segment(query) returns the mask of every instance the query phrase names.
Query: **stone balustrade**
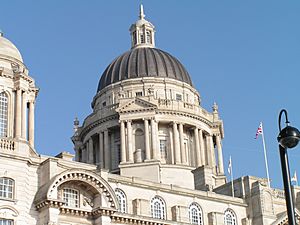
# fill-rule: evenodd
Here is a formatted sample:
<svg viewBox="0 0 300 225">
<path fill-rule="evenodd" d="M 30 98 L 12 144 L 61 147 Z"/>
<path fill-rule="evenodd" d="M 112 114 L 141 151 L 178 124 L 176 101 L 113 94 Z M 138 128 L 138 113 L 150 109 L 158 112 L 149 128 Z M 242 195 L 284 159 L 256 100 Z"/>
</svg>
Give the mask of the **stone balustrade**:
<svg viewBox="0 0 300 225">
<path fill-rule="evenodd" d="M 1 138 L 0 141 L 0 148 L 1 150 L 5 150 L 14 151 L 15 149 L 15 142 L 13 140 L 4 138 Z"/>
</svg>

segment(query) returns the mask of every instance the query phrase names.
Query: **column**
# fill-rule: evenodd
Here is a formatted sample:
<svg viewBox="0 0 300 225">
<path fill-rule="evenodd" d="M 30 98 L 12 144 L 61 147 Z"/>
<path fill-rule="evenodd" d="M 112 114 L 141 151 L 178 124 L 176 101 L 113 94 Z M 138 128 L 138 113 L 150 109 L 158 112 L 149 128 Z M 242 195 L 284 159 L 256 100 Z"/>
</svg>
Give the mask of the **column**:
<svg viewBox="0 0 300 225">
<path fill-rule="evenodd" d="M 93 164 L 94 162 L 94 156 L 93 141 L 91 136 L 88 141 L 88 163 Z"/>
<path fill-rule="evenodd" d="M 100 132 L 99 135 L 99 162 L 100 168 L 104 168 L 104 150 L 103 143 L 104 145 L 103 140 L 103 132 Z"/>
<path fill-rule="evenodd" d="M 150 160 L 151 156 L 150 158 L 150 146 L 149 131 L 149 124 L 148 119 L 144 119 L 144 126 L 145 142 L 145 160 Z"/>
<path fill-rule="evenodd" d="M 132 131 L 132 123 L 131 121 L 127 121 L 127 139 L 128 143 L 127 141 L 128 149 L 128 160 L 131 164 L 132 163 L 134 162 L 133 157 L 133 151 L 132 140 L 133 136 Z"/>
<path fill-rule="evenodd" d="M 169 154 L 168 159 L 171 164 L 175 164 L 174 155 L 175 150 L 174 149 L 174 144 L 173 135 L 173 131 L 172 127 L 169 127 L 168 130 L 169 130 L 170 144 L 170 148 L 168 152 Z"/>
<path fill-rule="evenodd" d="M 29 114 L 28 118 L 29 122 L 28 129 L 28 135 L 29 143 L 33 148 L 34 146 L 34 104 L 35 104 L 32 100 L 29 104 Z"/>
<path fill-rule="evenodd" d="M 186 158 L 186 150 L 184 144 L 183 126 L 183 125 L 181 122 L 179 125 L 179 133 L 180 143 L 181 159 L 182 164 L 186 164 L 187 163 Z"/>
<path fill-rule="evenodd" d="M 110 156 L 111 168 L 112 170 L 118 168 L 118 163 L 119 163 L 116 159 L 117 154 L 118 154 L 115 150 L 115 135 L 114 131 L 111 131 L 110 136 Z"/>
<path fill-rule="evenodd" d="M 22 124 L 21 137 L 24 139 L 28 138 L 26 136 L 26 118 L 27 104 L 25 96 L 25 91 L 22 96 Z"/>
<path fill-rule="evenodd" d="M 125 133 L 125 126 L 124 121 L 121 121 L 120 124 L 120 131 L 121 147 L 121 163 L 125 163 L 126 161 L 126 148 L 125 144 L 126 146 Z"/>
<path fill-rule="evenodd" d="M 83 144 L 81 148 L 82 152 L 82 162 L 86 163 L 87 161 L 87 156 L 86 145 Z"/>
<path fill-rule="evenodd" d="M 17 89 L 16 92 L 16 107 L 15 124 L 15 137 L 20 137 L 21 135 L 21 103 L 22 91 L 19 89 Z"/>
<path fill-rule="evenodd" d="M 157 128 L 155 123 L 156 123 L 154 118 L 152 118 L 151 121 L 151 128 L 152 144 L 152 153 L 153 159 L 158 160 L 158 154 L 157 149 L 158 145 L 157 140 Z"/>
<path fill-rule="evenodd" d="M 174 121 L 173 123 L 173 128 L 174 142 L 175 158 L 175 164 L 180 164 L 181 162 L 180 153 L 179 138 L 178 132 L 177 125 Z"/>
<path fill-rule="evenodd" d="M 207 134 L 206 137 L 206 141 L 207 153 L 208 165 L 214 167 L 215 167 L 215 163 L 213 162 L 214 160 L 214 153 L 213 140 L 211 135 L 209 134 Z"/>
<path fill-rule="evenodd" d="M 108 170 L 110 169 L 110 159 L 109 144 L 109 134 L 107 128 L 104 132 L 104 156 L 105 162 L 104 160 L 105 169 L 109 169 Z"/>
<path fill-rule="evenodd" d="M 205 152 L 205 147 L 203 137 L 203 132 L 200 128 L 199 133 L 199 139 L 200 151 L 201 161 L 202 165 L 207 165 L 208 163 L 207 161 L 206 163 Z"/>
<path fill-rule="evenodd" d="M 217 136 L 216 134 L 216 141 L 218 156 L 218 164 L 219 172 L 220 174 L 224 174 L 224 170 L 223 159 L 222 151 L 221 138 L 219 133 Z"/>
<path fill-rule="evenodd" d="M 195 140 L 194 138 L 195 144 L 195 149 L 196 153 L 195 151 L 196 159 L 196 167 L 200 167 L 201 165 L 200 147 L 199 143 L 200 145 L 199 140 L 199 132 L 197 127 L 195 127 L 194 130 L 194 134 Z"/>
</svg>

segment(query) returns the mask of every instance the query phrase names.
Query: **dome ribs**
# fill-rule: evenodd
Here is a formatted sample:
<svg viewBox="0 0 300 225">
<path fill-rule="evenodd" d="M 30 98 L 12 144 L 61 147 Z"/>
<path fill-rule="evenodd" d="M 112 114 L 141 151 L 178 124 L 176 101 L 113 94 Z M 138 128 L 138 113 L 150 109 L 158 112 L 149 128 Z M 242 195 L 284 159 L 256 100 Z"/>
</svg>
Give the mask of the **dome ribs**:
<svg viewBox="0 0 300 225">
<path fill-rule="evenodd" d="M 188 73 L 182 64 L 174 57 L 170 54 L 159 49 L 153 48 L 134 48 L 118 57 L 106 68 L 100 79 L 98 86 L 98 92 L 107 86 L 114 83 L 124 80 L 141 77 L 165 77 L 178 80 L 187 83 L 192 86 L 193 86 L 191 79 Z"/>
<path fill-rule="evenodd" d="M 130 68 L 130 64 L 129 66 L 130 62 L 130 58 L 132 57 L 132 51 L 130 51 L 128 55 L 126 67 L 126 70 L 124 74 L 119 80 L 120 81 L 126 79 L 128 79 L 130 76 L 131 71 Z"/>
<path fill-rule="evenodd" d="M 181 71 L 177 71 L 180 69 L 178 69 L 178 65 L 179 64 L 175 65 L 174 58 L 169 55 L 171 54 L 169 54 L 165 52 L 164 52 L 166 57 L 169 59 L 171 67 L 172 67 L 173 73 L 175 76 L 175 78 L 180 80 L 183 81 L 182 76 L 181 77 L 179 72 Z"/>
<path fill-rule="evenodd" d="M 151 71 L 153 68 L 153 73 L 150 73 L 149 76 L 155 76 L 155 72 L 157 74 L 156 76 L 160 75 L 159 74 L 158 69 L 158 65 L 157 61 L 155 57 L 154 51 L 151 47 L 151 49 L 149 49 L 149 53 L 150 52 L 153 63 L 152 66 L 150 66 Z M 149 54 L 149 58 L 150 60 L 150 55 Z M 148 60 L 149 63 L 151 61 L 149 60 Z M 151 65 L 150 63 L 149 65 Z"/>
<path fill-rule="evenodd" d="M 120 65 L 120 70 L 118 72 L 117 76 L 114 76 L 114 83 L 120 81 L 118 80 L 122 80 L 122 78 L 126 76 L 126 74 L 128 66 L 128 59 L 130 55 L 126 54 L 123 54 L 123 55 Z"/>
<path fill-rule="evenodd" d="M 108 79 L 107 78 L 107 82 L 109 79 L 110 85 L 112 82 L 113 84 L 116 76 L 117 75 L 118 75 L 121 70 L 121 69 L 120 65 L 123 59 L 124 55 L 125 54 L 121 55 L 121 56 L 117 58 L 111 71 L 111 73 Z"/>
<path fill-rule="evenodd" d="M 163 57 L 162 58 L 161 52 L 156 49 L 155 48 L 154 53 L 157 57 L 154 58 L 157 60 L 157 72 L 156 76 L 161 77 L 159 76 L 164 77 L 168 77 L 166 64 Z M 160 61 L 160 65 L 159 63 Z"/>
</svg>

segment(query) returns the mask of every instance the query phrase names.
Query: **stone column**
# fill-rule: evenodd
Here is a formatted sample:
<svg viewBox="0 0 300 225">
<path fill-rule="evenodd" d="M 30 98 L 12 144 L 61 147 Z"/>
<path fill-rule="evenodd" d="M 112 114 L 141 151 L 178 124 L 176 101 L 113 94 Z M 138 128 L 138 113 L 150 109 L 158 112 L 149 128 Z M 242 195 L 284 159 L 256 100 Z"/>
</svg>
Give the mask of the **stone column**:
<svg viewBox="0 0 300 225">
<path fill-rule="evenodd" d="M 22 91 L 21 89 L 17 89 L 16 92 L 16 107 L 15 124 L 15 135 L 16 137 L 20 137 L 21 135 L 21 106 Z"/>
<path fill-rule="evenodd" d="M 117 154 L 118 154 L 115 150 L 115 135 L 114 131 L 111 131 L 110 136 L 110 156 L 111 168 L 112 170 L 118 168 L 118 163 L 119 163 L 116 158 L 117 158 Z"/>
<path fill-rule="evenodd" d="M 222 153 L 222 147 L 220 134 L 216 135 L 216 141 L 218 156 L 218 164 L 219 172 L 220 174 L 224 174 L 223 156 Z"/>
<path fill-rule="evenodd" d="M 34 104 L 35 104 L 32 100 L 29 104 L 29 114 L 28 118 L 29 122 L 28 129 L 28 135 L 29 143 L 33 148 L 34 146 Z"/>
<path fill-rule="evenodd" d="M 145 160 L 149 160 L 151 158 L 150 151 L 150 146 L 149 131 L 149 124 L 148 119 L 144 119 L 144 126 L 145 142 Z"/>
<path fill-rule="evenodd" d="M 82 152 L 82 162 L 86 163 L 87 161 L 87 152 L 86 145 L 83 144 L 81 148 Z"/>
<path fill-rule="evenodd" d="M 195 127 L 194 130 L 194 134 L 195 140 L 194 138 L 195 143 L 195 147 L 196 163 L 196 167 L 200 167 L 201 165 L 201 158 L 199 138 L 199 131 L 197 127 Z"/>
<path fill-rule="evenodd" d="M 120 131 L 121 147 L 121 163 L 125 163 L 126 161 L 126 141 L 125 130 L 125 126 L 124 121 L 120 121 Z"/>
<path fill-rule="evenodd" d="M 203 132 L 200 128 L 199 133 L 199 139 L 200 151 L 201 161 L 202 165 L 207 165 L 208 163 L 206 162 L 205 155 L 205 147 L 203 137 Z"/>
<path fill-rule="evenodd" d="M 134 162 L 133 155 L 133 147 L 132 143 L 133 139 L 132 141 L 133 136 L 132 129 L 132 123 L 131 121 L 127 121 L 127 138 L 128 156 L 128 160 L 131 164 L 132 163 Z"/>
<path fill-rule="evenodd" d="M 88 163 L 93 164 L 94 162 L 94 156 L 93 141 L 91 136 L 88 141 Z"/>
<path fill-rule="evenodd" d="M 105 130 L 104 131 L 104 156 L 105 162 L 104 160 L 105 169 L 108 169 L 109 171 L 110 167 L 110 159 L 109 144 L 109 134 L 107 129 Z"/>
<path fill-rule="evenodd" d="M 153 159 L 158 160 L 158 151 L 157 146 L 158 148 L 157 135 L 157 128 L 156 123 L 154 118 L 152 118 L 151 121 L 151 127 L 152 143 L 152 153 Z"/>
<path fill-rule="evenodd" d="M 214 167 L 215 167 L 215 164 L 214 159 L 215 159 L 214 154 L 213 140 L 212 135 L 208 134 L 206 136 L 207 151 L 208 165 Z"/>
<path fill-rule="evenodd" d="M 184 144 L 183 126 L 183 124 L 181 123 L 179 123 L 179 131 L 180 143 L 181 159 L 182 164 L 186 164 L 187 163 L 186 156 L 186 150 Z"/>
<path fill-rule="evenodd" d="M 174 157 L 174 150 L 175 152 L 174 147 L 173 132 L 173 131 L 172 127 L 169 127 L 168 130 L 169 130 L 170 144 L 170 148 L 168 153 L 169 153 L 168 159 L 171 164 L 175 164 Z"/>
<path fill-rule="evenodd" d="M 100 131 L 99 136 L 99 162 L 100 168 L 104 168 L 104 148 L 103 143 L 104 145 L 103 140 L 103 132 Z"/>
<path fill-rule="evenodd" d="M 22 124 L 21 137 L 24 139 L 28 138 L 26 136 L 27 131 L 26 133 L 26 122 L 27 106 L 27 102 L 25 96 L 25 91 L 22 96 Z"/>
<path fill-rule="evenodd" d="M 173 128 L 174 142 L 175 158 L 175 164 L 179 164 L 181 163 L 180 152 L 179 137 L 178 132 L 177 125 L 174 121 L 173 123 Z"/>
</svg>

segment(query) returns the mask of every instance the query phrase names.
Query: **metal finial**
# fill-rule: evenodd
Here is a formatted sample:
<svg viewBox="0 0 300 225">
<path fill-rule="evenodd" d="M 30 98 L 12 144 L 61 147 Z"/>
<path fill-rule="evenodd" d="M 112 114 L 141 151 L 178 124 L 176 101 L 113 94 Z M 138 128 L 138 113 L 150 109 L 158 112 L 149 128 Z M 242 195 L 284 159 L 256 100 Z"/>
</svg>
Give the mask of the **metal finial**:
<svg viewBox="0 0 300 225">
<path fill-rule="evenodd" d="M 141 3 L 140 8 L 140 13 L 139 17 L 140 19 L 144 19 L 145 17 L 143 6 Z"/>
</svg>

